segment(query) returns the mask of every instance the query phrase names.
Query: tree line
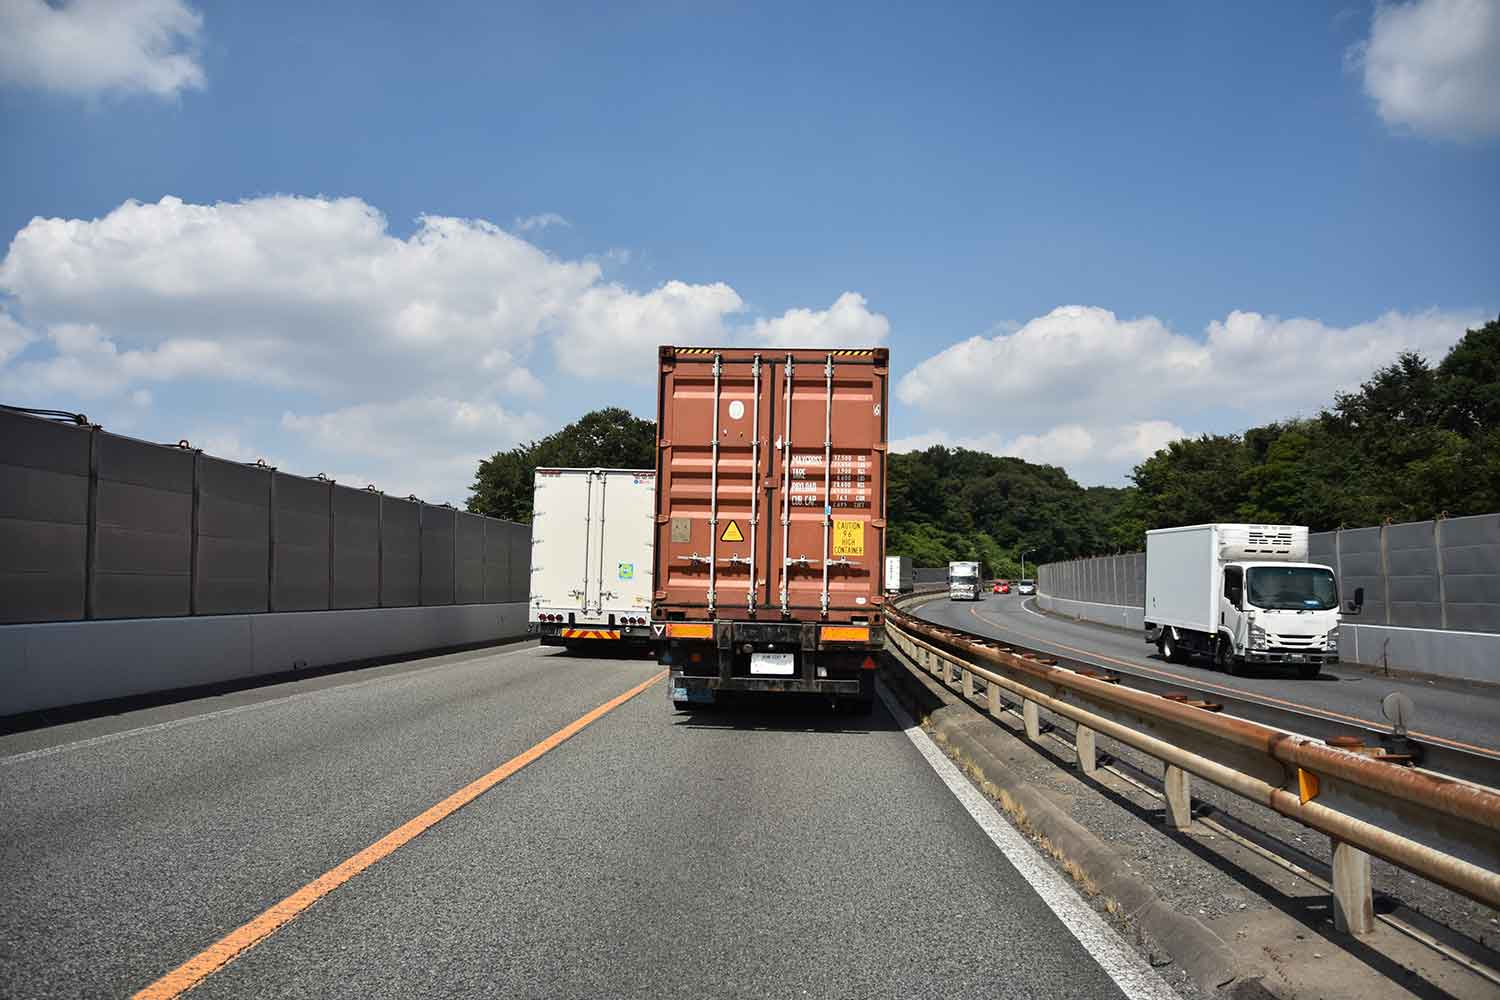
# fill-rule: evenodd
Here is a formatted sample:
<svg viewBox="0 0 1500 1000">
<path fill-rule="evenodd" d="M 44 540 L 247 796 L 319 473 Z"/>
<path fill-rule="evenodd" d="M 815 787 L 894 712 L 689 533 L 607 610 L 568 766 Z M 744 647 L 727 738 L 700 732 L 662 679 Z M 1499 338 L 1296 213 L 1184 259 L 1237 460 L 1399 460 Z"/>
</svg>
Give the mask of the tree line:
<svg viewBox="0 0 1500 1000">
<path fill-rule="evenodd" d="M 911 556 L 917 565 L 939 565 L 958 559 L 980 559 L 991 575 L 1019 577 L 1023 552 L 1029 573 L 1037 562 L 1140 549 L 1149 528 L 1214 521 L 1241 521 L 1304 524 L 1318 530 L 1500 511 L 1500 325 L 1500 318 L 1468 332 L 1435 366 L 1419 354 L 1407 352 L 1312 417 L 1273 422 L 1238 434 L 1209 434 L 1173 441 L 1134 468 L 1125 487 L 1082 487 L 1060 467 L 945 446 L 889 456 L 887 552 Z M 540 466 L 654 468 L 655 424 L 616 407 L 594 411 L 548 437 L 499 453 L 480 463 L 468 504 L 470 511 L 530 523 L 534 469 Z"/>
</svg>

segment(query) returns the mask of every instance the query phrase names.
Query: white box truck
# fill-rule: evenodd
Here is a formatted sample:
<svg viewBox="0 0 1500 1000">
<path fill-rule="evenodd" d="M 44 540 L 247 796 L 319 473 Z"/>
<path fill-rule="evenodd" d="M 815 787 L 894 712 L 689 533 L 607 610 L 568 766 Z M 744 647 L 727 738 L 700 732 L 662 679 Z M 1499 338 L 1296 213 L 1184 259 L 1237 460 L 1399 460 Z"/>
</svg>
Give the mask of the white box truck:
<svg viewBox="0 0 1500 1000">
<path fill-rule="evenodd" d="M 952 561 L 948 567 L 948 587 L 950 600 L 978 600 L 981 594 L 980 585 L 980 564 L 976 561 Z"/>
<path fill-rule="evenodd" d="M 1211 657 L 1216 666 L 1238 675 L 1246 664 L 1289 664 L 1305 678 L 1315 677 L 1324 664 L 1337 663 L 1340 607 L 1336 575 L 1330 567 L 1308 563 L 1308 529 L 1303 526 L 1252 524 L 1208 524 L 1147 531 L 1146 541 L 1145 641 L 1155 644 L 1164 660 L 1183 663 L 1194 654 Z M 1363 588 L 1356 590 L 1348 612 L 1356 615 L 1363 600 Z"/>
<path fill-rule="evenodd" d="M 652 645 L 651 604 L 656 474 L 651 470 L 537 468 L 535 475 L 528 631 L 539 636 L 542 644 L 579 648 L 596 643 Z"/>
<path fill-rule="evenodd" d="M 886 555 L 884 566 L 884 592 L 889 595 L 912 592 L 915 585 L 912 557 Z"/>
</svg>

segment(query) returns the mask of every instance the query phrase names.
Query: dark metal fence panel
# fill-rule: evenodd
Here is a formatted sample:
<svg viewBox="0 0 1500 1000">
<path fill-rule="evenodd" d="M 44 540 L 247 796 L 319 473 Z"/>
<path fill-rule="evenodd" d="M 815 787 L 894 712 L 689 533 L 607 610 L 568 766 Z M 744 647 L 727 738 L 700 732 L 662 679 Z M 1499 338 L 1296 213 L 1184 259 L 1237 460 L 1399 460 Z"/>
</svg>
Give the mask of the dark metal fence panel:
<svg viewBox="0 0 1500 1000">
<path fill-rule="evenodd" d="M 509 535 L 508 586 L 504 600 L 508 602 L 528 602 L 530 594 L 532 543 L 530 526 L 506 522 L 497 522 L 504 525 Z"/>
<path fill-rule="evenodd" d="M 1434 521 L 1387 525 L 1385 529 L 1386 565 L 1391 625 L 1422 628 L 1442 628 L 1442 613 Z"/>
<path fill-rule="evenodd" d="M 92 605 L 94 618 L 152 617 L 185 615 L 191 612 L 192 538 L 195 452 L 164 446 L 99 432 L 97 437 L 96 532 Z"/>
<path fill-rule="evenodd" d="M 331 539 L 331 492 L 334 487 L 329 482 L 276 473 L 274 496 L 275 503 L 274 574 L 272 592 L 272 611 L 329 610 L 331 603 L 330 543 Z"/>
<path fill-rule="evenodd" d="M 381 494 L 339 486 L 332 486 L 333 534 L 333 586 L 332 605 L 334 609 L 372 608 L 380 605 L 381 532 L 380 528 Z"/>
<path fill-rule="evenodd" d="M 1381 531 L 1380 527 L 1342 530 L 1338 542 L 1342 576 L 1341 591 L 1352 596 L 1356 588 L 1364 587 L 1365 601 L 1361 623 L 1370 624 L 1390 624 L 1385 597 L 1385 583 Z"/>
<path fill-rule="evenodd" d="M 1447 628 L 1472 631 L 1500 631 L 1500 513 L 1445 519 L 1439 527 Z"/>
<path fill-rule="evenodd" d="M 420 503 L 381 496 L 381 587 L 380 604 L 386 607 L 419 605 L 421 595 L 421 574 Z"/>
<path fill-rule="evenodd" d="M 484 566 L 483 601 L 490 603 L 510 601 L 510 561 L 513 549 L 510 524 L 486 518 L 483 526 Z"/>
<path fill-rule="evenodd" d="M 916 567 L 913 571 L 913 579 L 915 584 L 921 586 L 929 586 L 941 584 L 945 584 L 947 579 L 947 567 Z"/>
<path fill-rule="evenodd" d="M 467 604 L 482 603 L 484 599 L 485 573 L 485 547 L 484 538 L 485 518 L 479 515 L 460 512 L 456 515 L 455 538 L 455 603 Z"/>
<path fill-rule="evenodd" d="M 198 505 L 194 591 L 195 614 L 253 613 L 269 610 L 271 472 L 267 469 L 198 455 Z"/>
<path fill-rule="evenodd" d="M 91 429 L 0 410 L 0 440 L 6 442 L 0 456 L 0 622 L 77 620 L 85 615 Z"/>
<path fill-rule="evenodd" d="M 420 524 L 421 540 L 421 561 L 420 604 L 425 605 L 447 605 L 455 603 L 455 509 L 424 504 L 421 508 Z"/>
</svg>

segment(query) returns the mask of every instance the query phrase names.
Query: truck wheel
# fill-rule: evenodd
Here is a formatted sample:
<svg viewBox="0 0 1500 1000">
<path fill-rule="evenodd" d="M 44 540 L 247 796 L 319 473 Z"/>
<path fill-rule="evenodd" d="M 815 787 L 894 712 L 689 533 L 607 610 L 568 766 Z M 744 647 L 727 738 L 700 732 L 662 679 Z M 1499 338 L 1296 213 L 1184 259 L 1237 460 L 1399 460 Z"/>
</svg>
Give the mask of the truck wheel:
<svg viewBox="0 0 1500 1000">
<path fill-rule="evenodd" d="M 873 712 L 874 698 L 844 698 L 839 702 L 839 707 L 842 712 L 855 716 L 868 716 Z"/>
<path fill-rule="evenodd" d="M 1167 629 L 1164 627 L 1158 641 L 1158 650 L 1162 658 L 1169 663 L 1176 663 L 1181 662 L 1181 651 Z"/>
<path fill-rule="evenodd" d="M 1245 663 L 1243 659 L 1234 655 L 1231 644 L 1225 641 L 1222 636 L 1216 641 L 1214 661 L 1216 668 L 1234 676 L 1243 676 L 1245 672 Z"/>
<path fill-rule="evenodd" d="M 1298 674 L 1301 679 L 1309 680 L 1314 679 L 1320 675 L 1321 671 L 1321 665 L 1316 663 L 1299 665 L 1298 670 Z"/>
</svg>

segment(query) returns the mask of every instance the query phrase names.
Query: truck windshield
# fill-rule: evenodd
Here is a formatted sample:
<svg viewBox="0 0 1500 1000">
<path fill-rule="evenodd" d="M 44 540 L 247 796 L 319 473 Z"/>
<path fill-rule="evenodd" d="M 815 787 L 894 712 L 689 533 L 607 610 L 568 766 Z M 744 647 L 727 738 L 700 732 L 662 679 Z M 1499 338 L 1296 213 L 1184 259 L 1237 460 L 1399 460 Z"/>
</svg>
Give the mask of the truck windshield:
<svg viewBox="0 0 1500 1000">
<path fill-rule="evenodd" d="M 1338 607 L 1337 588 L 1333 574 L 1327 569 L 1319 567 L 1251 567 L 1247 574 L 1247 589 L 1248 603 L 1258 608 L 1269 610 L 1329 610 Z"/>
<path fill-rule="evenodd" d="M 950 575 L 950 581 L 958 583 L 977 583 L 978 578 L 977 574 L 956 572 Z"/>
</svg>

